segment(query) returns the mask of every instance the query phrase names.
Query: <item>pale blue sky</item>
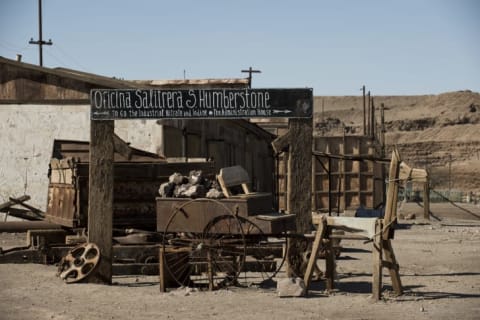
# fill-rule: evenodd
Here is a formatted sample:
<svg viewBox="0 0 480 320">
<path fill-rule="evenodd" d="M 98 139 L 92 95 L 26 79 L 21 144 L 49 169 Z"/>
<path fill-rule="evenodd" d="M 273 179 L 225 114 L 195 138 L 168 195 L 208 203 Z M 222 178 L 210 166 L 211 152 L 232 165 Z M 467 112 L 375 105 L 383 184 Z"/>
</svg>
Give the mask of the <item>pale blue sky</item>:
<svg viewBox="0 0 480 320">
<path fill-rule="evenodd" d="M 293 1 L 213 0 L 126 1 L 100 0 L 43 0 L 43 39 L 52 39 L 53 46 L 44 46 L 44 65 L 48 67 L 65 67 L 103 75 L 132 79 L 183 79 L 185 69 L 186 78 L 222 78 L 247 77 L 239 71 L 250 66 L 263 72 L 254 75 L 253 87 L 285 88 L 314 87 L 314 95 L 358 95 L 363 84 L 376 95 L 393 94 L 424 94 L 468 89 L 480 92 L 480 0 L 382 0 L 349 1 L 297 0 Z M 38 41 L 38 0 L 0 0 L 0 56 L 14 59 L 17 52 L 21 53 L 25 62 L 38 64 L 38 46 L 27 44 L 31 37 Z"/>
</svg>

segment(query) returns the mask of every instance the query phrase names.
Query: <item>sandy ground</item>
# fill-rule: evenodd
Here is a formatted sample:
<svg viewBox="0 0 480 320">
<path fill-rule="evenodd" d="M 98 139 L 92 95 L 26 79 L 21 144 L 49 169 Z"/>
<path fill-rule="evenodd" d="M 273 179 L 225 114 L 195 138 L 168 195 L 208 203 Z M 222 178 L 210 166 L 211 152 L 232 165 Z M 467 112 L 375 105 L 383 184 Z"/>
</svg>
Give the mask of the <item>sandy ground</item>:
<svg viewBox="0 0 480 320">
<path fill-rule="evenodd" d="M 330 295 L 325 294 L 323 282 L 314 283 L 307 298 L 279 298 L 274 290 L 234 288 L 211 292 L 198 292 L 183 288 L 160 294 L 157 277 L 113 277 L 114 285 L 109 286 L 90 284 L 65 284 L 55 276 L 56 267 L 34 264 L 0 264 L 0 320 L 16 319 L 170 319 L 341 319 L 480 319 L 480 207 L 471 205 L 466 207 L 467 211 L 448 205 L 431 205 L 435 217 L 429 223 L 419 219 L 412 221 L 401 221 L 393 242 L 394 249 L 401 267 L 400 272 L 405 291 L 404 296 L 394 297 L 387 272 L 384 272 L 383 300 L 372 303 L 370 282 L 372 265 L 370 246 L 359 241 L 343 242 L 344 249 L 337 263 L 337 289 Z M 15 235 L 1 234 L 0 242 L 4 248 L 14 244 Z M 416 212 L 421 215 L 422 208 L 414 204 L 408 204 L 401 209 L 405 213 Z M 319 259 L 319 265 L 323 267 L 323 261 Z"/>
</svg>

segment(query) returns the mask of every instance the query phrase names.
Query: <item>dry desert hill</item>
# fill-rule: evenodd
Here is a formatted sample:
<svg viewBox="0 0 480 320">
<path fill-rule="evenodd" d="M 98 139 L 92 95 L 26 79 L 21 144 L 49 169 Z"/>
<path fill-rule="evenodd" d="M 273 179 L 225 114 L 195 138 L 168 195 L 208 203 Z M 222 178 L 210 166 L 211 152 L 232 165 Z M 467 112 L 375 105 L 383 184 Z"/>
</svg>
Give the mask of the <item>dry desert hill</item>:
<svg viewBox="0 0 480 320">
<path fill-rule="evenodd" d="M 480 93 L 465 90 L 434 95 L 400 96 L 373 96 L 375 109 L 376 129 L 380 133 L 381 113 L 381 104 L 384 103 L 385 138 L 387 150 L 394 145 L 398 147 L 403 160 L 412 166 L 419 168 L 426 168 L 431 176 L 431 185 L 434 190 L 445 191 L 460 191 L 466 194 L 471 192 L 480 194 Z M 315 96 L 315 135 L 353 134 L 363 135 L 363 96 Z"/>
</svg>

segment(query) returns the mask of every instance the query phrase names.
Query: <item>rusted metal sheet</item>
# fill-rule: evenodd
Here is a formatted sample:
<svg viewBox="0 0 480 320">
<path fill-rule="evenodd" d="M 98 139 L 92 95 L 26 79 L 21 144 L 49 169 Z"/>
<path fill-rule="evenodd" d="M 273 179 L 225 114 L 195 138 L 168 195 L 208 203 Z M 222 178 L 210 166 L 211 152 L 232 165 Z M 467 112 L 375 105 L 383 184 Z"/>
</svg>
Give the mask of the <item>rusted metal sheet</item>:
<svg viewBox="0 0 480 320">
<path fill-rule="evenodd" d="M 78 223 L 78 215 L 76 215 L 76 204 L 75 206 L 76 191 L 74 185 L 66 184 L 49 184 L 48 194 L 47 211 L 45 216 L 47 220 L 65 226 L 72 227 L 76 227 Z"/>
</svg>

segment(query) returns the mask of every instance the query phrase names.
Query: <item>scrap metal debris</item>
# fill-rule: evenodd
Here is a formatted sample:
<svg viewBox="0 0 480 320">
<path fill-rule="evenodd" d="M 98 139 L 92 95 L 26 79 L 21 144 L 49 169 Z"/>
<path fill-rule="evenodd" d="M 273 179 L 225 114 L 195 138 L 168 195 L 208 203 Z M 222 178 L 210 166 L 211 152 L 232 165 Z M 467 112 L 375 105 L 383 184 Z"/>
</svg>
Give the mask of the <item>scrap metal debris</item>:
<svg viewBox="0 0 480 320">
<path fill-rule="evenodd" d="M 75 283 L 84 279 L 91 274 L 98 264 L 100 260 L 100 249 L 93 243 L 84 243 L 72 249 L 61 261 L 58 268 L 57 275 L 67 283 Z"/>
</svg>

